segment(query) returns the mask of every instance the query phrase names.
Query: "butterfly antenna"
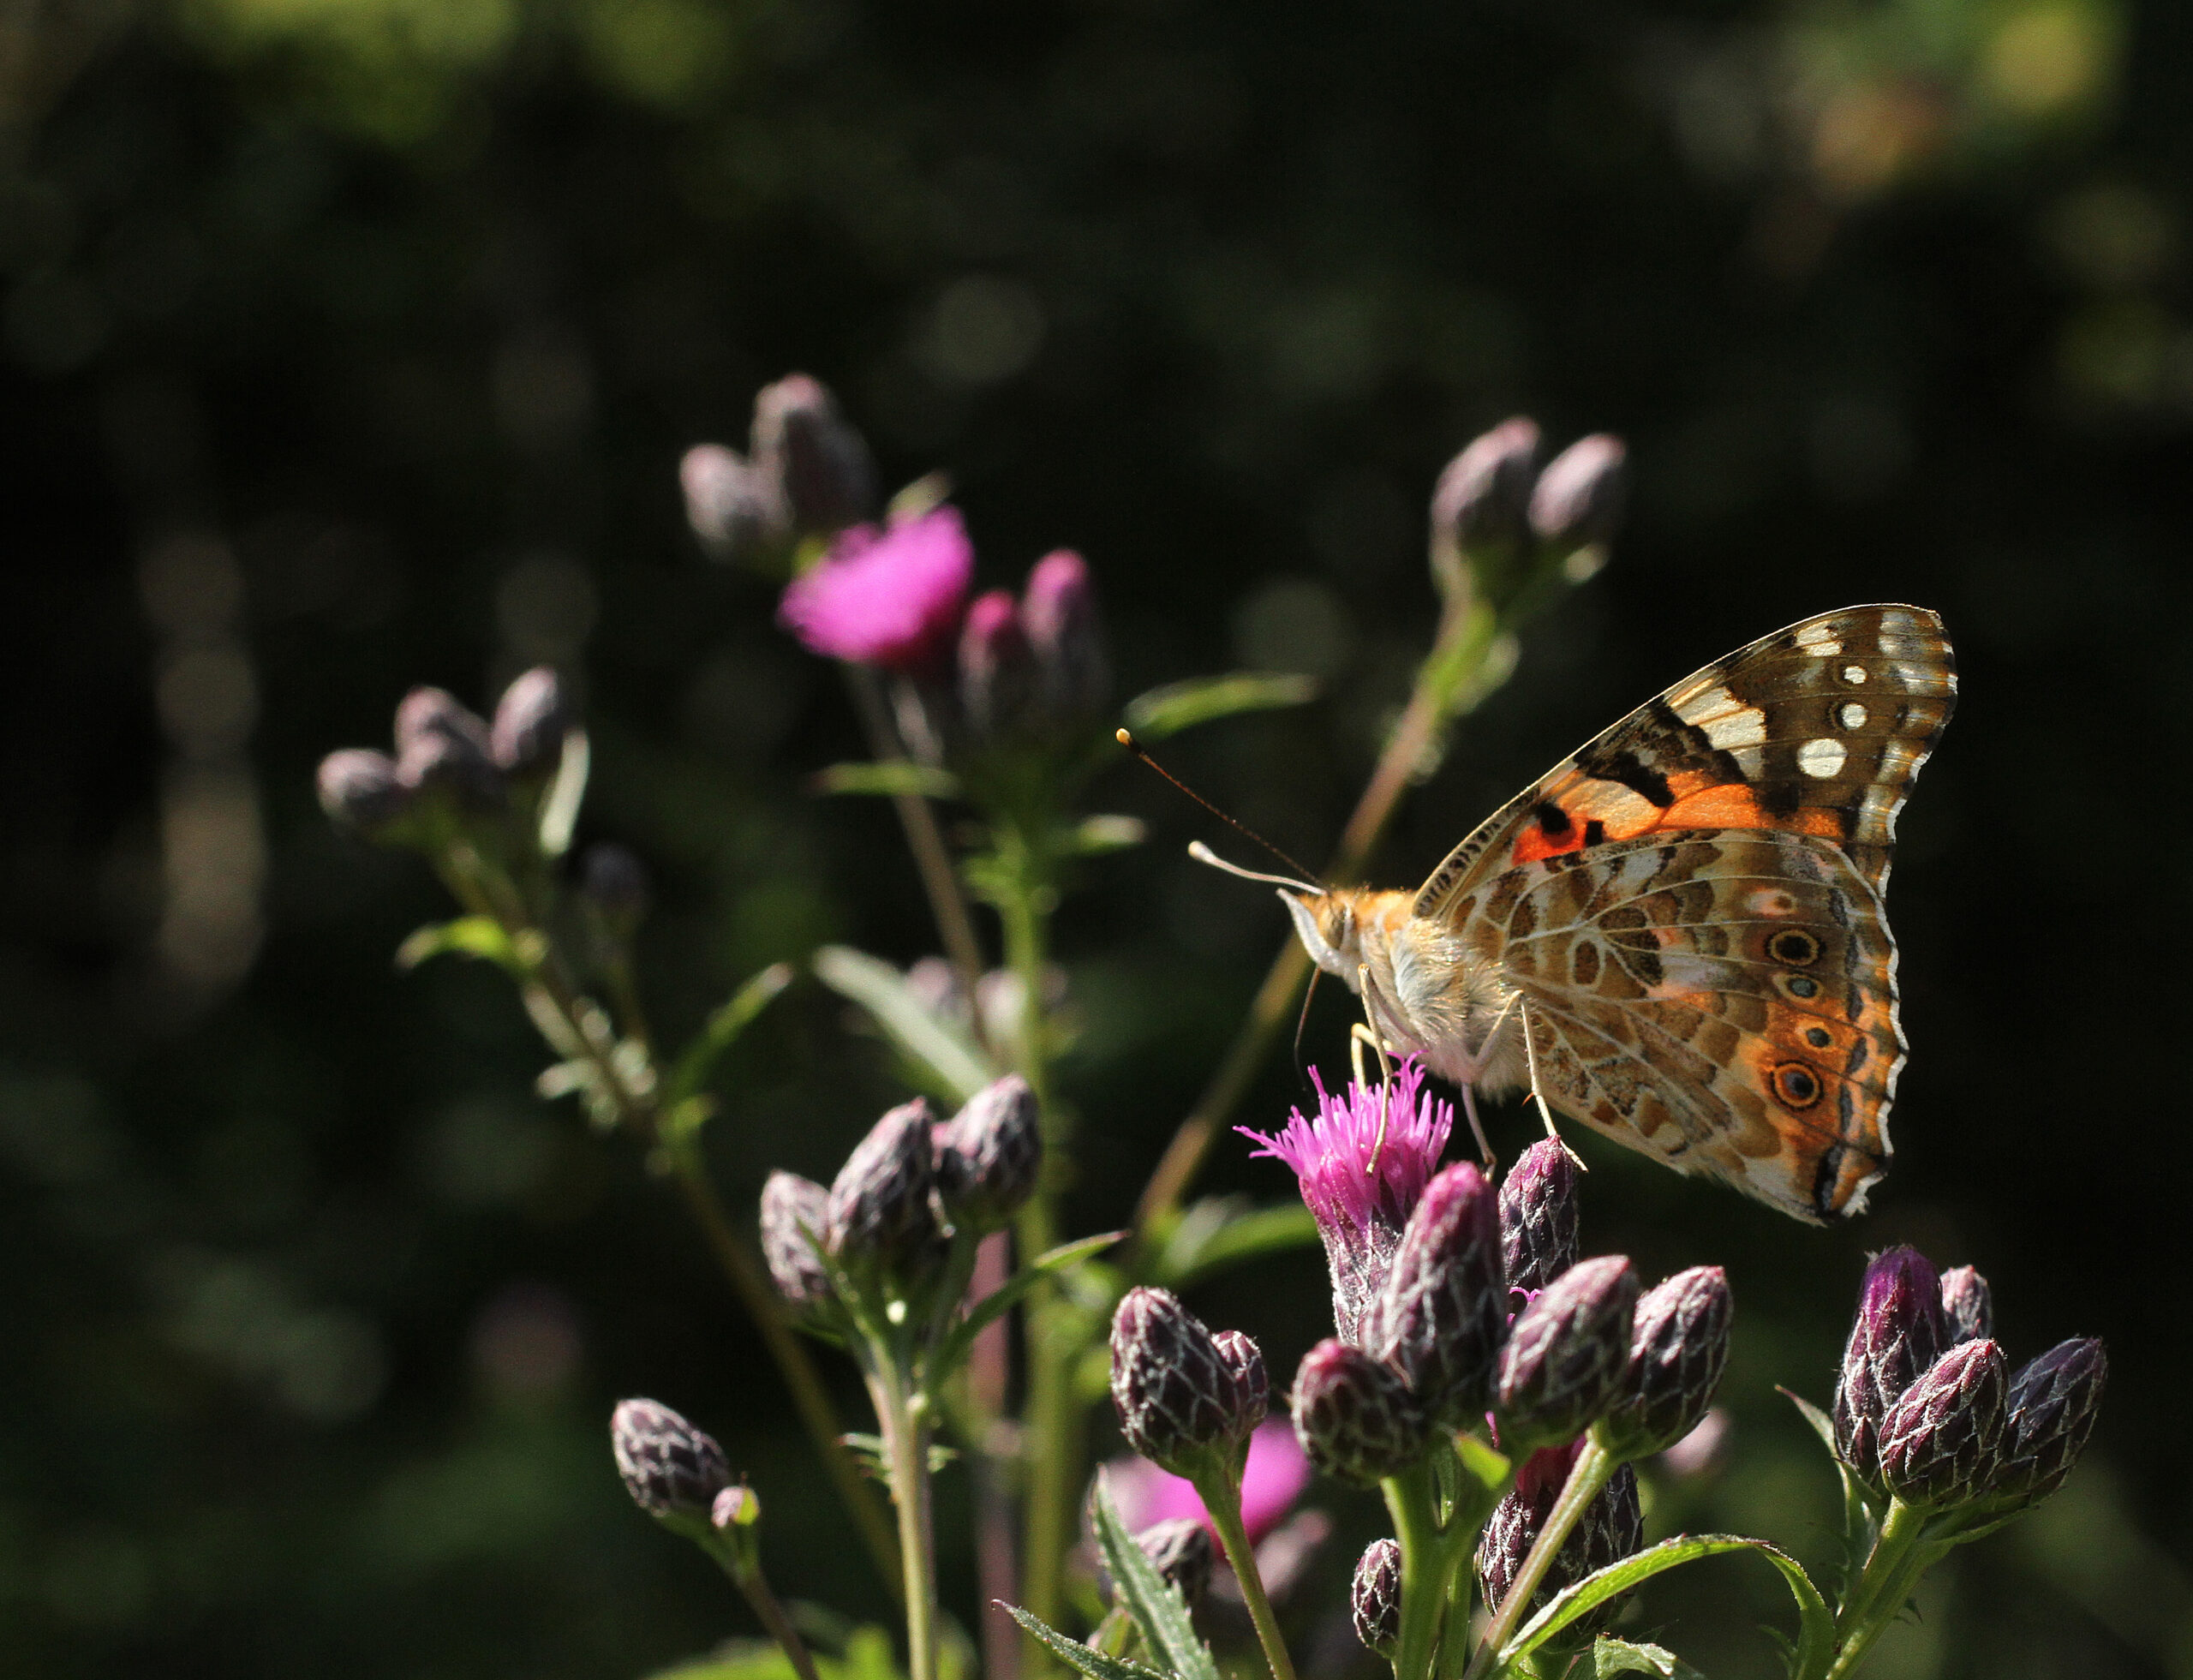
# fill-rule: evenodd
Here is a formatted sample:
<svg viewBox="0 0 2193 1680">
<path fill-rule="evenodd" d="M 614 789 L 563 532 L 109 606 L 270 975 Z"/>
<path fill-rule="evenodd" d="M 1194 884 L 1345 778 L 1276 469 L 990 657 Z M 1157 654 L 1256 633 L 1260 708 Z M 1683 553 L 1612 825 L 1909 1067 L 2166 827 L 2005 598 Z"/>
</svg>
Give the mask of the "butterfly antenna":
<svg viewBox="0 0 2193 1680">
<path fill-rule="evenodd" d="M 1324 890 L 1313 884 L 1317 876 L 1259 834 L 1211 803 L 1159 764 L 1126 728 L 1121 726 L 1114 735 L 1123 747 L 1196 803 L 1295 870 L 1299 879 L 1288 880 L 1267 875 L 1259 875 L 1222 862 L 1205 848 L 1190 847 L 1192 856 L 1245 878 L 1318 892 Z"/>
<path fill-rule="evenodd" d="M 1298 1081 L 1306 1091 L 1312 1089 L 1306 1075 L 1302 1048 L 1307 1019 L 1318 980 L 1324 971 L 1313 964 L 1299 1014 L 1294 1043 L 1294 1057 L 1297 1066 Z"/>
</svg>

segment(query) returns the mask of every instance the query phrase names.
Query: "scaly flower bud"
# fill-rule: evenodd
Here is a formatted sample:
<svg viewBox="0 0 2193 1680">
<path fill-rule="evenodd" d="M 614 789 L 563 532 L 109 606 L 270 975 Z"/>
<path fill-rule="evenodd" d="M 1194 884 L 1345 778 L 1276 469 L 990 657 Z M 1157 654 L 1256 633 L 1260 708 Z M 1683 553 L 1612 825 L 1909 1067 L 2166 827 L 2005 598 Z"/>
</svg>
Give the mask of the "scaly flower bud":
<svg viewBox="0 0 2193 1680">
<path fill-rule="evenodd" d="M 1371 1543 L 1361 1556 L 1354 1571 L 1351 1593 L 1352 1617 L 1357 1637 L 1366 1648 L 1390 1658 L 1400 1633 L 1401 1602 L 1401 1551 L 1397 1540 L 1383 1537 Z"/>
<path fill-rule="evenodd" d="M 1575 1264 L 1579 1247 L 1578 1169 L 1574 1157 L 1557 1139 L 1546 1138 L 1531 1145 L 1511 1168 L 1501 1188 L 1499 1203 L 1506 1279 L 1509 1288 L 1528 1292 L 1541 1289 Z"/>
<path fill-rule="evenodd" d="M 726 1487 L 716 1495 L 711 1509 L 711 1523 L 718 1531 L 751 1528 L 758 1522 L 761 1515 L 758 1498 L 751 1488 L 743 1483 Z"/>
<path fill-rule="evenodd" d="M 865 440 L 841 416 L 833 394 L 821 382 L 804 374 L 792 374 L 762 390 L 756 399 L 751 450 L 756 468 L 778 486 L 796 534 L 828 534 L 873 517 L 876 497 L 875 465 Z"/>
<path fill-rule="evenodd" d="M 689 448 L 680 463 L 679 475 L 689 524 L 705 548 L 719 560 L 742 560 L 775 547 L 786 535 L 789 519 L 780 490 L 768 475 L 732 450 L 713 443 Z"/>
<path fill-rule="evenodd" d="M 1597 1427 L 1599 1441 L 1620 1460 L 1636 1460 L 1665 1450 L 1685 1438 L 1706 1414 L 1727 1361 L 1734 1305 L 1724 1270 L 1703 1265 L 1676 1274 L 1642 1295 L 1635 1309 L 1629 1357 L 1617 1402 Z"/>
<path fill-rule="evenodd" d="M 324 758 L 318 770 L 317 785 L 320 804 L 333 822 L 371 841 L 386 838 L 410 810 L 415 792 L 398 780 L 397 763 L 383 753 L 355 748 L 335 752 Z"/>
<path fill-rule="evenodd" d="M 1946 1345 L 1991 1337 L 1993 1326 L 1991 1291 L 1977 1269 L 1969 1265 L 1951 1270 L 1942 1274 L 1940 1286 Z"/>
<path fill-rule="evenodd" d="M 1933 1265 L 1913 1248 L 1899 1246 L 1883 1252 L 1869 1264 L 1861 1286 L 1860 1304 L 1846 1347 L 1832 1406 L 1837 1456 L 1844 1464 L 1868 1481 L 1878 1475 L 1881 1425 L 1891 1406 L 1940 1354 L 1945 1342 L 1939 1280 Z"/>
<path fill-rule="evenodd" d="M 1941 1355 L 1904 1393 L 1885 1415 L 1880 1430 L 1880 1476 L 1890 1490 L 1909 1504 L 1933 1506 L 1969 1504 L 1989 1483 L 1997 1469 L 2006 1410 L 2007 1368 L 1999 1346 L 1990 1339 L 1963 1342 Z"/>
<path fill-rule="evenodd" d="M 929 1199 L 933 1180 L 932 1120 L 926 1101 L 918 1098 L 887 1111 L 852 1153 L 831 1186 L 827 1209 L 827 1240 L 833 1256 L 850 1269 L 872 1264 L 888 1270 L 905 1270 L 929 1255 L 939 1235 Z"/>
<path fill-rule="evenodd" d="M 1141 1286 L 1129 1291 L 1115 1312 L 1111 1335 L 1111 1392 L 1125 1438 L 1136 1452 L 1168 1472 L 1192 1479 L 1216 1451 L 1229 1445 L 1238 1426 L 1236 1381 L 1208 1328 L 1168 1291 Z"/>
<path fill-rule="evenodd" d="M 420 687 L 408 694 L 397 710 L 395 724 L 398 782 L 412 790 L 445 792 L 475 808 L 492 808 L 505 798 L 501 775 L 493 762 L 487 726 L 481 719 L 439 688 Z"/>
<path fill-rule="evenodd" d="M 1031 720 L 1037 678 L 1033 655 L 1013 598 L 1006 591 L 995 590 L 976 598 L 968 609 L 959 643 L 959 693 L 961 712 L 977 742 L 986 744 L 1020 734 Z"/>
<path fill-rule="evenodd" d="M 636 1398 L 621 1401 L 612 1414 L 612 1449 L 618 1472 L 634 1501 L 652 1516 L 681 1528 L 706 1527 L 717 1496 L 731 1481 L 727 1464 L 719 1444 L 677 1413 L 652 1400 Z"/>
<path fill-rule="evenodd" d="M 1465 551 L 1520 541 L 1525 529 L 1540 447 L 1540 428 L 1530 419 L 1517 416 L 1477 438 L 1450 462 L 1439 477 L 1431 503 L 1435 530 L 1446 535 Z"/>
<path fill-rule="evenodd" d="M 1027 1082 L 1018 1074 L 1006 1076 L 979 1091 L 951 1121 L 938 1129 L 935 1164 L 938 1193 L 948 1218 L 979 1233 L 1001 1229 L 1026 1201 L 1037 1184 L 1043 1152 L 1038 1107 Z"/>
<path fill-rule="evenodd" d="M 1999 1464 L 1988 1488 L 1991 1494 L 2022 1505 L 2038 1503 L 2059 1487 L 2080 1455 L 2091 1432 L 2107 1381 L 2107 1359 L 2103 1342 L 2091 1337 L 2066 1340 L 2020 1369 L 2011 1380 L 2008 1396 L 2009 1420 Z"/>
<path fill-rule="evenodd" d="M 1575 1438 L 1605 1413 L 1616 1399 L 1628 1360 L 1638 1287 L 1628 1259 L 1616 1255 L 1582 1261 L 1554 1280 L 1515 1319 L 1499 1360 L 1495 1399 L 1503 1450 L 1510 1454 Z"/>
<path fill-rule="evenodd" d="M 1293 1394 L 1293 1420 L 1298 1438 L 1318 1469 L 1341 1479 L 1368 1486 L 1399 1471 L 1423 1455 L 1430 1425 L 1398 1372 L 1360 1349 L 1330 1337 L 1310 1349 L 1299 1367 Z"/>
<path fill-rule="evenodd" d="M 1211 1534 L 1194 1518 L 1176 1518 L 1158 1523 L 1137 1533 L 1134 1540 L 1162 1578 L 1179 1590 L 1191 1611 L 1205 1598 L 1214 1571 L 1215 1552 Z"/>
<path fill-rule="evenodd" d="M 1364 1323 L 1366 1348 L 1400 1372 L 1430 1419 L 1450 1429 L 1485 1410 L 1508 1316 L 1497 1196 L 1476 1166 L 1459 1163 L 1443 1170 L 1429 1182 L 1408 1221 L 1388 1276 Z"/>
<path fill-rule="evenodd" d="M 576 720 L 564 683 L 554 668 L 544 666 L 528 670 L 510 684 L 499 701 L 490 733 L 493 762 L 505 773 L 520 780 L 546 777 L 553 774 L 560 763 L 565 736 Z"/>
<path fill-rule="evenodd" d="M 1609 541 L 1618 523 L 1627 496 L 1626 448 L 1620 439 L 1602 433 L 1578 439 L 1545 468 L 1531 496 L 1528 516 L 1533 530 L 1549 547 L 1563 553 Z"/>
<path fill-rule="evenodd" d="M 1481 1538 L 1476 1559 L 1485 1603 L 1497 1607 L 1520 1577 L 1523 1564 L 1558 1498 L 1576 1452 L 1573 1445 L 1534 1455 L 1513 1491 L 1497 1506 Z M 1557 1552 L 1528 1605 L 1534 1612 L 1567 1587 L 1637 1551 L 1643 1538 L 1641 1509 L 1634 1470 L 1626 1464 L 1616 1468 L 1605 1487 L 1586 1507 Z M 1611 1614 L 1610 1606 L 1584 1621 L 1586 1628 Z"/>
<path fill-rule="evenodd" d="M 1243 1331 L 1228 1330 L 1217 1333 L 1213 1342 L 1234 1384 L 1235 1432 L 1246 1436 L 1256 1430 L 1266 1416 L 1269 1408 L 1269 1381 L 1265 1363 L 1258 1344 Z"/>
<path fill-rule="evenodd" d="M 1056 726 L 1069 726 L 1095 716 L 1102 709 L 1109 692 L 1109 668 L 1088 567 L 1079 553 L 1059 549 L 1038 561 L 1029 575 L 1020 610 L 1022 622 L 1037 664 L 1040 699 L 1048 720 Z"/>
<path fill-rule="evenodd" d="M 760 1198 L 759 1228 L 765 1261 L 780 1294 L 797 1314 L 806 1315 L 821 1311 L 836 1300 L 831 1276 L 817 1254 L 815 1245 L 824 1241 L 828 1223 L 829 1191 L 817 1182 L 780 1169 L 770 1174 Z"/>
</svg>

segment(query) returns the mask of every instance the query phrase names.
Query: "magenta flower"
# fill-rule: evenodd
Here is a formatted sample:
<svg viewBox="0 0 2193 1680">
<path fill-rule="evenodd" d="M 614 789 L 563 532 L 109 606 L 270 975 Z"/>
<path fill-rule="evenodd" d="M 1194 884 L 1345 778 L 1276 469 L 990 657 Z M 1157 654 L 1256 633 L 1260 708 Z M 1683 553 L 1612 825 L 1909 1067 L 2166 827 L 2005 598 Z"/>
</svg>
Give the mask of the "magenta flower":
<svg viewBox="0 0 2193 1680">
<path fill-rule="evenodd" d="M 1242 1478 L 1242 1519 L 1251 1541 L 1257 1541 L 1279 1524 L 1308 1482 L 1311 1468 L 1288 1421 L 1282 1419 L 1267 1421 L 1252 1432 Z M 1212 1526 L 1199 1497 L 1187 1480 L 1161 1470 L 1145 1459 L 1134 1457 L 1113 1460 L 1103 1471 L 1127 1529 L 1137 1534 L 1158 1522 L 1184 1516 Z"/>
<path fill-rule="evenodd" d="M 1320 1103 L 1314 1120 L 1294 1109 L 1286 1127 L 1274 1136 L 1235 1128 L 1264 1147 L 1252 1153 L 1281 1160 L 1297 1174 L 1303 1199 L 1317 1220 L 1325 1247 L 1334 1288 L 1336 1324 L 1343 1340 L 1357 1342 L 1362 1318 L 1384 1282 L 1408 1218 L 1436 1170 L 1455 1119 L 1452 1104 L 1422 1093 L 1423 1068 L 1412 1058 L 1397 1066 L 1389 1086 L 1350 1083 L 1343 1097 L 1331 1096 L 1312 1068 Z"/>
<path fill-rule="evenodd" d="M 932 665 L 953 641 L 971 581 L 974 555 L 958 510 L 944 505 L 920 517 L 881 529 L 868 525 L 845 531 L 822 563 L 786 587 L 778 617 L 811 651 L 846 661 L 907 673 Z"/>
</svg>

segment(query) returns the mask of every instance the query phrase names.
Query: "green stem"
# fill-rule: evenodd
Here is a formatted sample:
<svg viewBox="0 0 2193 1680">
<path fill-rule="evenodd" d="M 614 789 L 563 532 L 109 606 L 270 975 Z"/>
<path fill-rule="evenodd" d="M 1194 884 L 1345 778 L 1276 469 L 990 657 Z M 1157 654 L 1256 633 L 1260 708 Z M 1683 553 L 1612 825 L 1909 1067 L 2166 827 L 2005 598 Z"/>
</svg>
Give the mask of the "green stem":
<svg viewBox="0 0 2193 1680">
<path fill-rule="evenodd" d="M 779 1643 L 800 1680 L 820 1680 L 812 1657 L 757 1565 L 743 1564 L 731 1557 L 721 1559 L 726 1571 L 773 1640 Z"/>
<path fill-rule="evenodd" d="M 1837 1613 L 1834 1658 L 1826 1680 L 1839 1680 L 1855 1672 L 1879 1638 L 1897 1618 L 1923 1572 L 1949 1548 L 1925 1544 L 1926 1513 L 1896 1499 L 1891 1504 L 1868 1555 L 1857 1587 Z"/>
<path fill-rule="evenodd" d="M 1584 1447 L 1574 1464 L 1560 1497 L 1533 1544 L 1519 1574 L 1489 1623 L 1480 1647 L 1466 1672 L 1466 1680 L 1478 1680 L 1499 1659 L 1500 1653 L 1523 1619 L 1532 1600 L 1563 1543 L 1591 1502 L 1604 1489 L 1619 1463 L 1593 1437 L 1586 1437 Z"/>
<path fill-rule="evenodd" d="M 902 1561 L 910 1680 L 937 1680 L 937 1609 L 927 1408 L 911 1389 L 906 1372 L 881 1348 L 870 1377 L 871 1392 L 882 1434 L 898 1518 L 899 1549 Z"/>
<path fill-rule="evenodd" d="M 1401 1554 L 1401 1620 L 1392 1663 L 1396 1680 L 1430 1680 L 1441 1643 L 1456 1550 L 1454 1535 L 1443 1533 L 1437 1522 L 1437 1498 L 1434 1471 L 1428 1458 L 1382 1484 Z"/>
<path fill-rule="evenodd" d="M 1258 1563 L 1241 1519 L 1239 1475 L 1229 1467 L 1222 1476 L 1198 1477 L 1194 1483 L 1234 1573 L 1275 1680 L 1296 1680 L 1294 1669 L 1263 1585 Z"/>
</svg>

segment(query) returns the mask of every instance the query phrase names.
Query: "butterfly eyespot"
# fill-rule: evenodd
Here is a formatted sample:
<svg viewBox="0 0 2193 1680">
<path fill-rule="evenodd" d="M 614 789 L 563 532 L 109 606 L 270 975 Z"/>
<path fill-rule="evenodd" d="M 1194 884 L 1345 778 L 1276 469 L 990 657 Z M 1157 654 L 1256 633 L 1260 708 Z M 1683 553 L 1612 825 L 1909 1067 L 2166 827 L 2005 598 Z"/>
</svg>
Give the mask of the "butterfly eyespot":
<svg viewBox="0 0 2193 1680">
<path fill-rule="evenodd" d="M 1776 931 L 1766 942 L 1767 954 L 1772 960 L 1795 967 L 1808 966 L 1818 960 L 1820 954 L 1820 942 L 1812 934 L 1802 929 L 1787 928 Z"/>
<path fill-rule="evenodd" d="M 1819 995 L 1820 984 L 1809 977 L 1802 975 L 1785 975 L 1779 978 L 1785 990 L 1791 995 L 1802 1000 L 1808 1000 Z"/>
<path fill-rule="evenodd" d="M 1817 1025 L 1807 1028 L 1803 1035 L 1808 1044 L 1815 1049 L 1826 1049 L 1831 1044 L 1831 1037 L 1826 1030 Z"/>
<path fill-rule="evenodd" d="M 1773 1068 L 1771 1077 L 1775 1094 L 1785 1107 L 1794 1109 L 1808 1108 L 1819 1100 L 1822 1091 L 1820 1081 L 1812 1069 L 1799 1062 L 1785 1062 Z"/>
</svg>

